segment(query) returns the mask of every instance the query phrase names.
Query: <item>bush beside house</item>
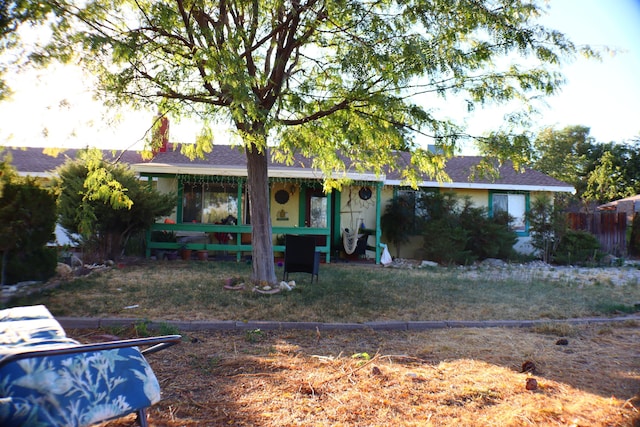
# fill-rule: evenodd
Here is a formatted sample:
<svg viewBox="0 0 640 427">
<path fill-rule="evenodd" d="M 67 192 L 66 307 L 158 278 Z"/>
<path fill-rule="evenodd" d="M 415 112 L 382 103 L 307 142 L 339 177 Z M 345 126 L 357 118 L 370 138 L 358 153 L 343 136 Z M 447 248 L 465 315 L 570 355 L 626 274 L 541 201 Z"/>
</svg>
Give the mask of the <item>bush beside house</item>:
<svg viewBox="0 0 640 427">
<path fill-rule="evenodd" d="M 0 164 L 0 244 L 1 284 L 12 283 L 30 280 L 46 280 L 54 275 L 57 262 L 56 250 L 44 247 L 48 242 L 53 240 L 56 218 L 55 195 L 47 189 L 41 187 L 35 179 L 27 177 L 20 177 L 10 165 L 9 160 L 5 158 Z"/>
</svg>

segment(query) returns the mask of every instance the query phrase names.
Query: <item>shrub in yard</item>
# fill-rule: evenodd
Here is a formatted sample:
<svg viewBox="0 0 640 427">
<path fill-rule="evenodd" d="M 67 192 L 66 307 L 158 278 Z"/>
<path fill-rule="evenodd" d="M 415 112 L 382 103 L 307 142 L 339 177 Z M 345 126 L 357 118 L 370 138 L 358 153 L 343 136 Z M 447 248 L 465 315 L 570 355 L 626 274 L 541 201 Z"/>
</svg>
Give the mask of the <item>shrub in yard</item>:
<svg viewBox="0 0 640 427">
<path fill-rule="evenodd" d="M 432 194 L 426 201 L 423 211 L 429 213 L 423 229 L 425 254 L 429 259 L 442 263 L 469 264 L 478 259 L 494 258 L 511 259 L 515 253 L 513 246 L 516 241 L 516 235 L 509 227 L 509 216 L 505 213 L 499 213 L 490 218 L 485 208 L 473 206 L 470 200 L 466 198 L 462 201 L 450 192 L 444 194 Z"/>
<path fill-rule="evenodd" d="M 510 259 L 515 258 L 515 251 L 513 247 L 517 239 L 516 233 L 509 228 L 509 224 L 511 219 L 507 212 L 497 212 L 490 218 L 486 209 L 472 206 L 470 202 L 466 200 L 465 205 L 460 214 L 460 221 L 463 229 L 467 230 L 468 236 L 468 240 L 466 248 L 480 260 L 489 258 Z"/>
<path fill-rule="evenodd" d="M 7 283 L 15 283 L 28 280 L 45 281 L 54 276 L 57 264 L 57 252 L 56 248 L 46 247 L 42 246 L 34 249 L 28 252 L 12 252 L 8 258 L 6 274 Z"/>
<path fill-rule="evenodd" d="M 56 256 L 54 251 L 53 262 L 47 262 L 47 257 L 40 258 L 41 254 L 45 253 L 44 246 L 53 239 L 56 217 L 56 197 L 52 192 L 40 186 L 36 179 L 31 177 L 20 177 L 15 170 L 9 163 L 10 159 L 0 159 L 0 284 L 11 283 L 28 280 L 43 280 L 53 275 L 56 264 Z M 18 263 L 28 259 L 27 268 L 22 268 Z"/>
<path fill-rule="evenodd" d="M 454 221 L 443 218 L 429 221 L 425 225 L 423 230 L 424 242 L 424 251 L 427 258 L 441 264 L 469 264 L 475 261 L 476 256 L 466 249 L 468 238 L 468 231 L 464 229 Z"/>
<path fill-rule="evenodd" d="M 396 256 L 400 258 L 400 249 L 401 245 L 408 242 L 414 227 L 414 223 L 413 212 L 410 208 L 410 202 L 406 197 L 398 196 L 390 200 L 385 209 L 384 213 L 381 217 L 381 228 L 384 235 L 395 246 L 397 251 Z"/>
<path fill-rule="evenodd" d="M 567 230 L 560 241 L 554 254 L 554 262 L 561 264 L 581 264 L 598 263 L 604 254 L 599 250 L 600 245 L 596 237 L 592 234 L 588 232 L 579 230 Z"/>
<path fill-rule="evenodd" d="M 552 201 L 550 197 L 546 195 L 541 195 L 533 199 L 530 210 L 525 215 L 526 220 L 530 223 L 531 243 L 534 248 L 538 250 L 541 257 L 544 262 L 551 262 L 554 254 L 567 229 L 566 218 L 558 200 Z"/>
</svg>

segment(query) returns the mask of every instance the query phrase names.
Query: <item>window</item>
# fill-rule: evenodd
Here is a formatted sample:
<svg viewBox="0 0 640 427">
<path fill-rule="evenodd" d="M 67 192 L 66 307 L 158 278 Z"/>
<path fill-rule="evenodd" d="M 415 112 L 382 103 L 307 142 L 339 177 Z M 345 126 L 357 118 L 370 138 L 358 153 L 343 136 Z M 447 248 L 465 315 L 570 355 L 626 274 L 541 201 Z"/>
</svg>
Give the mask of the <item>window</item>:
<svg viewBox="0 0 640 427">
<path fill-rule="evenodd" d="M 491 210 L 492 214 L 496 212 L 507 212 L 510 217 L 512 217 L 511 228 L 518 233 L 525 233 L 528 231 L 525 219 L 525 215 L 528 205 L 528 194 L 506 193 L 491 193 L 490 198 Z"/>
<path fill-rule="evenodd" d="M 412 226 L 413 233 L 419 234 L 424 220 L 428 219 L 428 201 L 434 192 L 433 190 L 399 190 L 397 194 L 398 199 L 402 205 L 402 208 L 407 209 L 407 215 Z"/>
<path fill-rule="evenodd" d="M 238 213 L 238 196 L 237 185 L 225 185 L 205 183 L 184 183 L 183 191 L 182 222 L 213 223 L 219 223 L 225 221 L 229 216 L 233 216 L 237 223 Z"/>
</svg>

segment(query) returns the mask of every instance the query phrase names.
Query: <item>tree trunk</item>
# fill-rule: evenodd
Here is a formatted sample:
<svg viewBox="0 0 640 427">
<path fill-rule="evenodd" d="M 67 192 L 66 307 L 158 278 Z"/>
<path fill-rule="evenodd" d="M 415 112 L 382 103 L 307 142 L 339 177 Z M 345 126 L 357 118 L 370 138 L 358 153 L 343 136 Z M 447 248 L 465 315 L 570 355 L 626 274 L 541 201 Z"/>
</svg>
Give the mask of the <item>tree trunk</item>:
<svg viewBox="0 0 640 427">
<path fill-rule="evenodd" d="M 246 148 L 247 166 L 247 179 L 250 209 L 250 219 L 252 227 L 252 281 L 259 284 L 273 284 L 277 281 L 275 272 L 272 237 L 272 229 L 269 202 L 268 162 L 266 148 L 260 153 L 255 145 L 252 144 Z"/>
</svg>

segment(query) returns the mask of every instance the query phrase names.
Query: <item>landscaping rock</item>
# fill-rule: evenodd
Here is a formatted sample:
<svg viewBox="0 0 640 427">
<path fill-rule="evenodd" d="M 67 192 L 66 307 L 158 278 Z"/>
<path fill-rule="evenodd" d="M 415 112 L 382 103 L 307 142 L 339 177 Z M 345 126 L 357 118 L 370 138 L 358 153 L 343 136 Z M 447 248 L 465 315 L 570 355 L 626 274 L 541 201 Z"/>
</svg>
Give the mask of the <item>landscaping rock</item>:
<svg viewBox="0 0 640 427">
<path fill-rule="evenodd" d="M 425 260 L 421 261 L 419 268 L 427 268 L 429 267 L 434 268 L 439 266 L 440 265 L 436 262 Z"/>
</svg>

